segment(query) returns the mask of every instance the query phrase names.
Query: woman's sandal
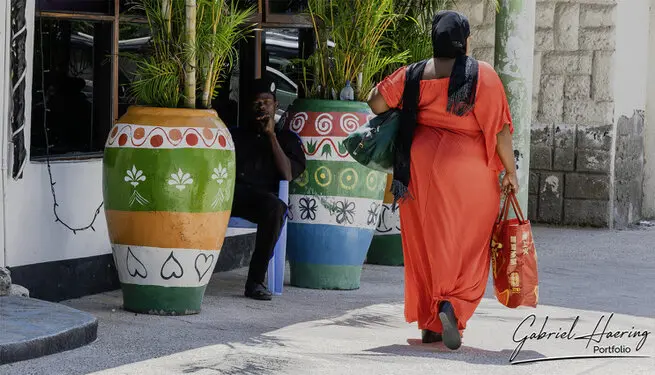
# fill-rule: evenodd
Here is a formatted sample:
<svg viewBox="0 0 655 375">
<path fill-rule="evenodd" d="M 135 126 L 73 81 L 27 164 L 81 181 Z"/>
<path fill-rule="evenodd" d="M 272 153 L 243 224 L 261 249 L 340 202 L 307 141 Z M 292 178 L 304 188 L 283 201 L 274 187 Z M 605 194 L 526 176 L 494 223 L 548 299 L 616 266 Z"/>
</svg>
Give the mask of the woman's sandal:
<svg viewBox="0 0 655 375">
<path fill-rule="evenodd" d="M 441 342 L 442 340 L 442 335 L 438 333 L 428 330 L 424 329 L 423 331 L 422 329 L 422 343 L 428 343 Z"/>
<path fill-rule="evenodd" d="M 439 318 L 443 326 L 442 337 L 445 346 L 452 350 L 458 349 L 461 345 L 461 336 L 459 331 L 456 317 L 454 313 L 454 310 L 450 302 L 445 301 L 441 303 L 439 310 Z"/>
</svg>

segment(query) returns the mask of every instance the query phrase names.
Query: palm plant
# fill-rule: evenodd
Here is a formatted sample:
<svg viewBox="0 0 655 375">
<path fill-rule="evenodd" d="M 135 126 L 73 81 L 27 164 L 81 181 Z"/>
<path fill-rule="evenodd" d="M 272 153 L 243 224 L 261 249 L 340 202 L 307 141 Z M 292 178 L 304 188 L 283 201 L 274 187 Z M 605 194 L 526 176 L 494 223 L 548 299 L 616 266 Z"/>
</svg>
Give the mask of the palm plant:
<svg viewBox="0 0 655 375">
<path fill-rule="evenodd" d="M 391 51 L 400 51 L 405 50 L 408 52 L 410 61 L 417 61 L 428 58 L 432 55 L 432 48 L 430 31 L 432 18 L 438 11 L 449 8 L 456 1 L 452 0 L 396 0 L 395 4 L 396 12 L 403 17 L 397 22 L 396 27 L 387 33 L 387 37 L 391 44 Z M 383 73 L 388 75 L 403 64 L 392 64 Z"/>
<path fill-rule="evenodd" d="M 452 8 L 456 8 L 457 0 L 395 0 L 395 11 L 402 16 L 395 28 L 388 31 L 387 38 L 391 43 L 391 51 L 408 51 L 410 61 L 419 61 L 428 58 L 432 56 L 431 29 L 432 17 L 441 10 Z M 402 65 L 400 64 L 394 64 L 387 67 L 383 74 L 389 74 Z M 485 0 L 493 2 L 497 11 L 499 8 L 499 0 Z"/>
<path fill-rule="evenodd" d="M 395 63 L 405 63 L 409 54 L 405 51 L 389 53 L 388 44 L 384 41 L 386 32 L 400 18 L 394 11 L 394 0 L 308 0 L 308 11 L 313 23 L 313 30 L 317 44 L 315 52 L 306 59 L 300 61 L 303 77 L 302 84 L 307 97 L 319 99 L 335 99 L 340 90 L 345 86 L 347 81 L 352 82 L 357 100 L 365 100 L 367 94 L 374 84 L 375 77 L 388 66 Z"/>
<path fill-rule="evenodd" d="M 136 11 L 145 14 L 150 31 L 150 53 L 146 56 L 127 56 L 135 61 L 136 69 L 130 91 L 138 104 L 157 107 L 210 108 L 212 99 L 216 96 L 226 72 L 230 71 L 237 57 L 236 44 L 251 32 L 253 25 L 245 24 L 255 11 L 254 7 L 243 9 L 235 0 L 133 0 L 131 4 Z"/>
</svg>

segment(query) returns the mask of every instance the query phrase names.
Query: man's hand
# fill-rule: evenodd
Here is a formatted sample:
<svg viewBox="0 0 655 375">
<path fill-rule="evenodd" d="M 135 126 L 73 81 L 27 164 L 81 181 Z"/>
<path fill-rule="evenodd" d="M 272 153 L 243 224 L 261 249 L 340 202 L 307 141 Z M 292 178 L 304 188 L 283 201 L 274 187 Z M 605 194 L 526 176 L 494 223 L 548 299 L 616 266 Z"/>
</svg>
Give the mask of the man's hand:
<svg viewBox="0 0 655 375">
<path fill-rule="evenodd" d="M 265 115 L 260 117 L 259 118 L 258 116 L 257 121 L 259 121 L 261 125 L 261 129 L 263 133 L 269 136 L 274 136 L 275 134 L 275 123 L 274 119 L 270 116 L 269 115 Z"/>
<path fill-rule="evenodd" d="M 519 187 L 516 172 L 507 172 L 503 178 L 502 183 L 502 190 L 504 194 L 507 194 L 511 192 L 516 193 L 518 193 L 519 189 Z"/>
</svg>

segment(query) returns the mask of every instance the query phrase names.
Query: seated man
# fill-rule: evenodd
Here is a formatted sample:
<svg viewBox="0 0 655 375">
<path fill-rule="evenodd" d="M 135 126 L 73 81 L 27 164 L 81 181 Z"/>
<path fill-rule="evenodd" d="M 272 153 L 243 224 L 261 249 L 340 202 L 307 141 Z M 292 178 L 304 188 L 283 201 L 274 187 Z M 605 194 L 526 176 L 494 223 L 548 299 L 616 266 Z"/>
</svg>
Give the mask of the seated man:
<svg viewBox="0 0 655 375">
<path fill-rule="evenodd" d="M 232 131 L 236 154 L 236 183 L 231 216 L 239 217 L 257 224 L 257 231 L 255 249 L 251 259 L 247 282 L 245 288 L 245 296 L 259 300 L 270 300 L 273 296 L 264 284 L 265 276 L 284 222 L 287 207 L 277 196 L 280 180 L 292 181 L 305 170 L 305 158 L 300 139 L 294 132 L 279 129 L 276 125 L 274 118 L 278 104 L 276 99 L 275 86 L 271 81 L 260 79 L 255 81 L 249 93 L 252 99 L 250 115 L 238 128 Z"/>
</svg>

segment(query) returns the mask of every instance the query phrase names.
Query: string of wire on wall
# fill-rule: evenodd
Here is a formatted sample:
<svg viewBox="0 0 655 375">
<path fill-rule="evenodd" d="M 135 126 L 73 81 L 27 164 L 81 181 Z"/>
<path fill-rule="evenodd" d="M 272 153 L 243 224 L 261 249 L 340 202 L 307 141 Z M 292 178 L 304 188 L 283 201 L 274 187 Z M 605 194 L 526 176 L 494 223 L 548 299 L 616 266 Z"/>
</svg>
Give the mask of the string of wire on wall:
<svg viewBox="0 0 655 375">
<path fill-rule="evenodd" d="M 47 120 L 47 115 L 49 111 L 46 100 L 45 75 L 50 70 L 46 70 L 44 66 L 44 57 L 43 38 L 44 34 L 49 34 L 49 32 L 43 33 L 43 27 L 42 18 L 39 17 L 40 50 L 41 56 L 40 63 L 41 61 L 41 85 L 40 92 L 43 104 L 43 128 L 45 140 L 45 152 L 47 168 L 49 179 L 51 192 L 53 199 L 53 211 L 55 218 L 55 222 L 59 223 L 69 230 L 73 232 L 73 234 L 90 229 L 95 231 L 94 225 L 101 212 L 104 202 L 101 202 L 95 212 L 91 221 L 88 225 L 81 227 L 73 227 L 64 221 L 59 215 L 57 210 L 59 206 L 57 199 L 55 188 L 56 183 L 53 178 L 50 160 L 50 146 L 48 137 Z"/>
</svg>

